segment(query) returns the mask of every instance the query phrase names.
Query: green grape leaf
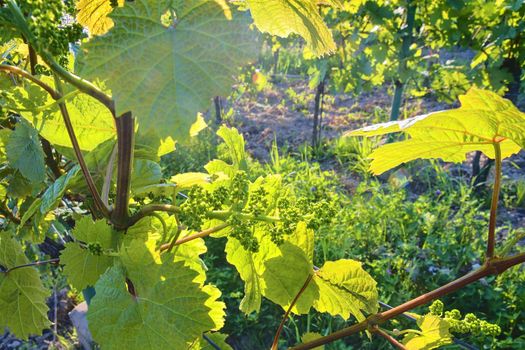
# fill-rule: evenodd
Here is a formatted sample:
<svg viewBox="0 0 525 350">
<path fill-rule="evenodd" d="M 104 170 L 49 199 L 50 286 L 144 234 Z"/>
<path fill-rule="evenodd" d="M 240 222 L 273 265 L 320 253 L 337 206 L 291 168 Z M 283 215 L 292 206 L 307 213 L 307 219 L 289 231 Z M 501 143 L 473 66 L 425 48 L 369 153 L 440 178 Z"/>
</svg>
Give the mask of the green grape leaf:
<svg viewBox="0 0 525 350">
<path fill-rule="evenodd" d="M 122 266 L 118 265 L 113 267 L 102 276 L 95 286 L 96 294 L 92 301 L 88 314 L 88 320 L 94 339 L 105 349 L 150 349 L 167 348 L 184 349 L 203 333 L 216 327 L 216 310 L 212 311 L 208 305 L 222 304 L 215 301 L 216 296 L 221 293 L 216 290 L 211 291 L 194 280 L 198 278 L 198 273 L 188 268 L 181 262 L 173 262 L 173 256 L 167 253 L 161 258 L 154 245 L 137 239 L 133 241 L 121 251 Z"/>
<path fill-rule="evenodd" d="M 16 107 L 12 110 L 17 112 L 32 124 L 42 137 L 49 141 L 53 145 L 72 149 L 71 141 L 58 105 L 49 94 L 33 84 L 25 84 L 14 89 L 12 104 Z M 65 85 L 70 92 L 65 95 L 69 117 L 81 149 L 86 151 L 90 151 L 103 142 L 115 136 L 116 132 L 114 121 L 110 111 L 96 100 L 88 95 L 79 93 L 70 86 Z M 42 76 L 38 78 L 50 86 L 54 86 L 54 78 L 46 76 Z"/>
<path fill-rule="evenodd" d="M 259 30 L 274 35 L 282 37 L 287 37 L 291 34 L 296 34 L 305 39 L 308 49 L 316 56 L 321 56 L 335 52 L 336 46 L 331 33 L 319 12 L 318 4 L 323 2 L 328 5 L 334 5 L 333 1 L 328 2 L 313 0 L 246 0 L 255 24 Z"/>
<path fill-rule="evenodd" d="M 0 163 L 8 162 L 7 161 L 6 146 L 8 143 L 12 130 L 5 128 L 7 129 L 1 129 L 0 132 Z"/>
<path fill-rule="evenodd" d="M 113 265 L 114 258 L 105 254 L 103 250 L 115 249 L 116 243 L 116 234 L 108 224 L 104 220 L 100 220 L 93 222 L 91 218 L 85 216 L 77 222 L 75 227 L 72 233 L 77 242 L 67 242 L 65 248 L 61 253 L 60 261 L 64 266 L 64 272 L 67 277 L 69 282 L 78 290 L 82 290 L 88 286 L 94 286 L 98 279 L 107 269 Z M 90 244 L 100 247 L 102 251 L 92 251 L 88 248 Z M 87 246 L 82 247 L 78 242 L 82 242 Z"/>
<path fill-rule="evenodd" d="M 313 265 L 301 248 L 286 242 L 279 247 L 279 255 L 264 262 L 264 271 L 262 274 L 262 286 L 261 291 L 263 295 L 273 302 L 281 306 L 286 310 L 309 278 L 313 273 Z M 314 286 L 304 290 L 291 311 L 297 314 L 304 314 L 309 312 L 314 300 L 319 299 L 319 290 Z"/>
<path fill-rule="evenodd" d="M 216 332 L 214 333 L 209 332 L 204 335 L 209 339 L 215 344 L 222 350 L 234 350 L 231 346 L 226 343 L 226 339 L 228 335 Z M 213 346 L 207 341 L 202 337 L 198 337 L 189 348 L 189 350 L 216 350 L 216 347 Z"/>
<path fill-rule="evenodd" d="M 248 314 L 254 311 L 259 312 L 262 299 L 262 288 L 260 279 L 258 275 L 259 265 L 256 256 L 262 253 L 252 253 L 244 249 L 241 243 L 236 238 L 229 238 L 225 247 L 227 261 L 231 264 L 235 266 L 239 273 L 241 278 L 244 282 L 244 292 L 245 294 L 240 304 L 240 310 L 247 314 Z M 278 255 L 278 251 L 276 248 L 274 254 Z"/>
<path fill-rule="evenodd" d="M 373 160 L 369 169 L 375 174 L 380 174 L 403 163 L 420 158 L 426 159 L 439 158 L 445 161 L 460 162 L 466 160 L 466 153 L 473 151 L 481 151 L 489 158 L 495 159 L 495 145 L 500 144 L 502 158 L 506 158 L 525 147 L 525 113 L 521 112 L 508 100 L 502 98 L 493 92 L 472 88 L 466 94 L 460 97 L 461 108 L 436 112 L 400 121 L 385 123 L 371 126 L 348 133 L 351 136 L 370 136 L 381 135 L 396 132 L 403 132 L 411 136 L 407 140 L 384 145 L 375 150 L 370 156 Z"/>
<path fill-rule="evenodd" d="M 40 211 L 42 215 L 52 210 L 57 206 L 64 194 L 65 190 L 66 190 L 70 180 L 78 173 L 80 168 L 77 166 L 75 166 L 67 173 L 59 178 L 50 186 L 46 190 L 42 196 L 41 200 Z"/>
<path fill-rule="evenodd" d="M 46 177 L 44 155 L 37 131 L 26 122 L 20 121 L 17 125 L 14 132 L 11 133 L 6 148 L 7 157 L 12 168 L 19 170 L 22 175 L 31 182 L 39 183 L 44 181 Z"/>
<path fill-rule="evenodd" d="M 159 164 L 155 162 L 150 160 L 140 159 L 135 159 L 131 176 L 131 186 L 132 190 L 153 184 L 157 184 L 162 178 L 162 170 Z"/>
<path fill-rule="evenodd" d="M 329 261 L 325 263 L 323 267 L 317 271 L 313 283 L 309 287 L 313 288 L 318 287 L 319 298 L 314 301 L 314 308 L 321 312 L 327 312 L 333 316 L 338 315 L 347 320 L 352 314 L 359 322 L 364 320 L 365 316 L 362 311 L 365 311 L 370 314 L 375 314 L 378 310 L 378 294 L 376 286 L 376 281 L 364 270 L 358 261 L 344 259 L 333 262 Z"/>
<path fill-rule="evenodd" d="M 226 246 L 226 257 L 228 262 L 235 266 L 245 284 L 244 288 L 245 296 L 241 302 L 240 309 L 247 314 L 253 311 L 259 312 L 262 296 L 264 296 L 286 309 L 304 284 L 310 274 L 313 274 L 313 266 L 301 248 L 287 242 L 279 247 L 273 243 L 260 227 L 256 227 L 255 236 L 259 239 L 260 247 L 259 252 L 253 253 L 245 250 L 236 238 L 229 237 Z M 315 286 L 305 290 L 292 311 L 300 314 L 308 312 L 313 302 L 318 296 Z"/>
<path fill-rule="evenodd" d="M 438 347 L 452 343 L 452 336 L 449 331 L 450 325 L 448 322 L 435 315 L 429 314 L 418 319 L 417 323 L 422 332 L 409 333 L 403 338 L 403 343 L 408 350 L 429 350 L 438 348 Z"/>
<path fill-rule="evenodd" d="M 245 146 L 245 142 L 243 137 L 236 128 L 229 128 L 225 126 L 221 126 L 217 132 L 217 135 L 222 139 L 228 150 L 228 155 L 234 166 L 236 170 L 247 170 L 246 157 Z"/>
<path fill-rule="evenodd" d="M 126 3 L 124 7 L 114 9 L 110 16 L 116 24 L 106 35 L 95 38 L 83 45 L 84 59 L 80 67 L 81 75 L 91 78 L 103 80 L 111 90 L 115 101 L 117 116 L 129 111 L 138 117 L 139 130 L 154 129 L 160 137 L 174 136 L 178 139 L 187 139 L 199 111 L 206 110 L 212 97 L 229 93 L 239 66 L 248 63 L 256 58 L 257 39 L 249 28 L 248 18 L 230 10 L 224 0 L 193 0 L 189 1 L 155 0 L 139 0 Z M 174 11 L 176 19 L 164 15 Z"/>
<path fill-rule="evenodd" d="M 40 334 L 43 330 L 51 325 L 47 317 L 48 308 L 46 301 L 49 294 L 42 284 L 37 270 L 31 267 L 26 267 L 13 270 L 8 273 L 0 272 L 0 316 L 0 329 L 7 327 L 10 331 L 18 337 L 23 339 L 27 339 L 29 335 Z M 0 264 L 4 270 L 17 266 L 29 263 L 19 243 L 12 238 L 5 232 L 0 232 Z"/>
<path fill-rule="evenodd" d="M 84 26 L 88 28 L 90 34 L 95 35 L 100 35 L 104 34 L 114 26 L 113 21 L 108 16 L 112 11 L 113 9 L 109 0 L 79 0 L 76 5 L 77 11 L 77 21 Z M 126 0 L 117 0 L 119 6 L 123 6 L 125 1 Z"/>
<path fill-rule="evenodd" d="M 171 177 L 170 181 L 176 185 L 179 190 L 188 189 L 196 185 L 202 185 L 210 183 L 211 181 L 210 175 L 203 173 L 192 172 L 186 173 L 178 174 L 172 177 Z"/>
<path fill-rule="evenodd" d="M 297 223 L 297 227 L 294 234 L 286 238 L 287 241 L 301 248 L 306 255 L 308 261 L 313 261 L 314 255 L 315 241 L 314 236 L 314 232 L 312 229 L 308 229 L 306 223 L 301 221 L 301 222 Z"/>
</svg>

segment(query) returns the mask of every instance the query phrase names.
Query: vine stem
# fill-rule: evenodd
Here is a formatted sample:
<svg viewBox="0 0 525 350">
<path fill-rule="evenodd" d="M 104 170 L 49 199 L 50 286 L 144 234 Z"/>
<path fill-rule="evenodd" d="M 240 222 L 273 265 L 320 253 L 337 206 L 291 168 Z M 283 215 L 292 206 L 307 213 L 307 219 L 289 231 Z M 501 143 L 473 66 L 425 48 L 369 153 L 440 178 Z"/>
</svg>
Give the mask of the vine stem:
<svg viewBox="0 0 525 350">
<path fill-rule="evenodd" d="M 138 212 L 137 212 L 129 219 L 127 223 L 128 227 L 132 226 L 145 217 L 153 214 L 156 212 L 165 212 L 177 214 L 180 213 L 180 208 L 176 206 L 168 204 L 149 204 L 140 208 Z"/>
<path fill-rule="evenodd" d="M 494 186 L 492 196 L 491 206 L 490 213 L 489 230 L 488 237 L 486 255 L 486 259 L 492 259 L 494 256 L 496 235 L 495 234 L 496 228 L 496 224 L 498 205 L 499 196 L 501 187 L 502 167 L 502 163 L 501 148 L 500 143 L 494 143 L 495 157 L 495 173 Z"/>
<path fill-rule="evenodd" d="M 13 66 L 2 64 L 0 64 L 0 70 L 16 74 L 22 77 L 27 79 L 36 84 L 46 91 L 55 100 L 59 100 L 62 96 L 52 87 L 48 85 L 28 72 L 20 68 Z"/>
<path fill-rule="evenodd" d="M 372 332 L 373 333 L 378 335 L 382 337 L 388 341 L 391 344 L 397 348 L 402 350 L 406 350 L 407 348 L 401 343 L 396 339 L 387 333 L 377 326 L 374 326 Z"/>
<path fill-rule="evenodd" d="M 308 278 L 305 281 L 303 285 L 296 295 L 287 309 L 281 321 L 274 337 L 274 339 L 272 345 L 271 350 L 277 350 L 278 346 L 279 338 L 285 323 L 288 318 L 291 311 L 305 290 L 306 290 L 314 275 L 315 274 L 309 274 Z"/>
<path fill-rule="evenodd" d="M 97 189 L 83 156 L 68 112 L 66 104 L 63 102 L 59 102 L 59 108 L 63 117 L 64 123 L 74 150 L 74 152 L 78 161 L 85 180 L 94 200 L 95 205 L 105 218 L 110 218 L 110 212 L 108 208 L 104 203 Z M 55 82 L 58 94 L 62 98 L 62 89 L 61 82 L 55 74 Z"/>
<path fill-rule="evenodd" d="M 131 182 L 131 174 L 133 162 L 134 144 L 134 119 L 130 111 L 116 119 L 117 137 L 117 185 L 115 203 L 115 207 L 112 216 L 112 221 L 117 229 L 125 229 L 130 226 L 129 209 L 130 186 Z"/>
<path fill-rule="evenodd" d="M 222 224 L 205 230 L 204 230 L 192 235 L 187 236 L 175 241 L 175 243 L 174 244 L 170 243 L 167 243 L 160 246 L 159 250 L 162 252 L 168 250 L 174 245 L 178 245 L 200 238 L 203 238 L 210 235 L 211 234 L 219 231 L 229 226 L 229 224 L 225 223 Z"/>
<path fill-rule="evenodd" d="M 0 273 L 2 273 L 6 274 L 14 270 L 27 267 L 38 266 L 48 264 L 55 264 L 59 263 L 60 259 L 59 258 L 55 258 L 53 259 L 45 260 L 41 261 L 33 262 L 16 266 L 9 268 L 4 270 L 0 268 Z"/>
<path fill-rule="evenodd" d="M 387 311 L 370 316 L 366 320 L 323 337 L 304 343 L 292 348 L 294 350 L 303 350 L 312 349 L 345 337 L 358 333 L 385 322 L 415 308 L 428 303 L 443 296 L 451 293 L 481 279 L 490 275 L 497 275 L 502 273 L 511 267 L 521 264 L 525 262 L 525 253 L 521 253 L 505 258 L 494 258 L 485 262 L 482 267 L 468 274 L 445 285 L 425 294 L 421 295 Z"/>
</svg>

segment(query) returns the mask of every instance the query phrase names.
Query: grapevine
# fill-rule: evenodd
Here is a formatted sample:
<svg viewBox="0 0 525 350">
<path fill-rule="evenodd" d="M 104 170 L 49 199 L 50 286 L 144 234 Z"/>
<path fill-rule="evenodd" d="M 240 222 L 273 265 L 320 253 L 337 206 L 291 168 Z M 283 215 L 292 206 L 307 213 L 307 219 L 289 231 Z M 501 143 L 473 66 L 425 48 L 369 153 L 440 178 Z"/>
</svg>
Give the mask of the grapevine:
<svg viewBox="0 0 525 350">
<path fill-rule="evenodd" d="M 372 273 L 373 262 L 341 249 L 336 260 L 330 261 L 318 239 L 338 225 L 338 219 L 346 215 L 345 203 L 308 184 L 306 192 L 292 176 L 271 171 L 250 159 L 243 134 L 234 127 L 207 125 L 209 104 L 230 93 L 242 66 L 252 71 L 261 51 L 261 32 L 282 51 L 292 41 L 314 62 L 317 90 L 316 105 L 321 110 L 328 79 L 349 89 L 382 84 L 385 78 L 395 81 L 394 109 L 398 109 L 403 88 L 418 86 L 412 77 L 426 66 L 418 48 L 440 35 L 449 47 L 470 39 L 474 48 L 486 55 L 475 58 L 471 74 L 484 76 L 480 85 L 498 88 L 479 65 L 482 60 L 486 67 L 503 63 L 487 50 L 492 47 L 511 52 L 505 59 L 521 59 L 520 32 L 487 45 L 463 27 L 460 39 L 436 25 L 427 28 L 424 24 L 439 12 L 468 17 L 482 38 L 491 38 L 494 33 L 481 27 L 486 23 L 499 28 L 493 16 L 481 17 L 470 4 L 463 13 L 445 9 L 440 1 L 423 8 L 413 1 L 373 2 L 251 0 L 247 2 L 147 0 L 9 0 L 0 2 L 0 87 L 0 228 L 0 327 L 24 340 L 56 325 L 56 319 L 49 319 L 48 297 L 60 284 L 83 296 L 87 305 L 86 320 L 93 342 L 102 349 L 184 349 L 229 348 L 227 330 L 233 314 L 241 312 L 244 323 L 284 316 L 274 331 L 272 350 L 284 345 L 307 350 L 361 332 L 397 347 L 424 350 L 451 343 L 457 337 L 497 338 L 507 331 L 502 326 L 457 309 L 447 310 L 439 299 L 491 275 L 498 275 L 525 262 L 516 237 L 498 237 L 497 227 L 503 160 L 525 148 L 525 114 L 497 93 L 477 88 L 455 88 L 449 99 L 462 92 L 459 107 L 386 124 L 373 125 L 350 132 L 343 137 L 403 134 L 398 140 L 389 137 L 369 154 L 370 171 L 377 176 L 416 159 L 439 159 L 452 162 L 464 161 L 468 152 L 477 151 L 496 161 L 488 234 L 479 234 L 487 245 L 481 266 L 468 274 L 381 312 L 380 288 Z M 206 127 L 220 151 L 190 172 L 174 172 L 165 160 L 190 142 Z M 525 5 L 509 9 L 498 3 L 505 25 L 519 30 Z M 403 315 L 415 321 L 419 329 L 389 330 L 390 321 Z M 358 82 L 349 61 L 369 66 L 368 83 Z M 320 335 L 309 331 L 321 327 L 327 316 L 331 327 Z M 408 312 L 429 304 L 429 313 L 422 316 Z M 348 44 L 352 35 L 356 45 L 338 47 L 337 43 Z M 402 264 L 392 259 L 391 265 L 402 271 Z M 432 229 L 420 230 L 431 239 Z M 373 252 L 395 257 L 396 252 Z M 263 315 L 270 308 L 274 313 L 270 318 Z M 433 80 L 429 89 L 440 88 Z M 285 330 L 293 323 L 296 331 Z"/>
</svg>

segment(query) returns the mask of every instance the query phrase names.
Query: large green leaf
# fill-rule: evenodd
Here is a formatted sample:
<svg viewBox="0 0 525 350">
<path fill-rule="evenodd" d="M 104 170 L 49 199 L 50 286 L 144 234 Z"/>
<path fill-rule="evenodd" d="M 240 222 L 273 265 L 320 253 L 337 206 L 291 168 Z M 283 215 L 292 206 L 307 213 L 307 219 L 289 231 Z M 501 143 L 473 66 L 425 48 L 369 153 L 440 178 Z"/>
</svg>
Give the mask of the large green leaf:
<svg viewBox="0 0 525 350">
<path fill-rule="evenodd" d="M 11 133 L 6 148 L 7 157 L 12 168 L 19 170 L 24 177 L 32 182 L 38 183 L 44 181 L 46 177 L 45 168 L 44 153 L 41 146 L 37 131 L 24 121 L 20 121 L 17 125 L 14 132 Z"/>
<path fill-rule="evenodd" d="M 444 345 L 452 343 L 452 336 L 449 331 L 450 325 L 448 322 L 435 315 L 429 314 L 418 319 L 417 323 L 421 330 L 420 332 L 409 333 L 403 338 L 403 343 L 408 350 L 432 350 Z"/>
<path fill-rule="evenodd" d="M 376 149 L 370 156 L 373 160 L 370 168 L 373 173 L 380 174 L 403 163 L 420 158 L 426 159 L 440 158 L 445 161 L 458 162 L 465 160 L 467 153 L 473 151 L 481 151 L 490 158 L 495 158 L 495 145 L 500 144 L 502 158 L 508 157 L 525 147 L 525 113 L 520 112 L 510 101 L 502 98 L 493 92 L 472 88 L 467 94 L 460 97 L 461 107 L 456 109 L 442 111 L 416 117 L 405 120 L 380 124 L 367 127 L 348 133 L 352 136 L 370 136 L 381 135 L 396 132 L 404 132 L 410 136 L 408 140 L 387 144 Z"/>
<path fill-rule="evenodd" d="M 333 1 L 303 0 L 246 0 L 255 24 L 261 31 L 282 37 L 287 37 L 291 34 L 298 34 L 306 40 L 307 46 L 315 56 L 320 56 L 335 52 L 336 46 L 331 33 L 320 15 L 318 5 L 321 3 L 332 6 L 341 4 Z"/>
<path fill-rule="evenodd" d="M 161 348 L 174 349 L 184 349 L 204 332 L 216 328 L 217 324 L 215 318 L 218 311 L 210 309 L 210 305 L 223 307 L 223 304 L 215 301 L 218 290 L 211 291 L 200 283 L 195 282 L 199 274 L 186 266 L 181 262 L 173 262 L 173 256 L 169 254 L 160 257 L 154 249 L 154 245 L 147 245 L 138 239 L 133 241 L 121 252 L 122 266 L 113 267 L 103 275 L 95 287 L 97 294 L 92 301 L 88 314 L 89 325 L 94 338 L 104 349 L 157 349 Z"/>
<path fill-rule="evenodd" d="M 114 258 L 105 254 L 105 250 L 116 249 L 116 234 L 108 224 L 103 220 L 93 221 L 90 217 L 84 216 L 81 220 L 77 221 L 76 226 L 72 233 L 77 242 L 69 242 L 61 253 L 61 262 L 64 266 L 64 271 L 69 281 L 76 289 L 81 290 L 89 286 L 94 286 L 98 279 L 107 269 L 113 265 Z"/>
<path fill-rule="evenodd" d="M 130 111 L 138 117 L 141 130 L 154 128 L 161 137 L 172 136 L 182 139 L 189 137 L 191 125 L 195 122 L 198 112 L 208 109 L 210 100 L 214 96 L 228 94 L 239 66 L 256 59 L 256 39 L 248 27 L 250 21 L 247 17 L 231 11 L 224 0 L 193 0 L 185 1 L 163 0 L 136 0 L 114 10 L 110 16 L 116 24 L 106 35 L 98 37 L 83 45 L 84 59 L 80 73 L 89 78 L 97 78 L 106 82 L 113 94 L 118 115 Z M 174 12 L 176 19 L 168 19 L 170 11 Z"/>
<path fill-rule="evenodd" d="M 18 337 L 27 339 L 29 335 L 40 334 L 42 330 L 48 327 L 50 323 L 47 317 L 48 308 L 46 303 L 46 299 L 49 294 L 42 284 L 37 270 L 31 267 L 26 267 L 13 270 L 8 273 L 0 272 L 0 329 L 9 328 L 10 331 Z M 17 266 L 29 263 L 19 243 L 12 238 L 5 232 L 0 232 L 0 264 L 3 269 L 7 269 Z"/>
</svg>

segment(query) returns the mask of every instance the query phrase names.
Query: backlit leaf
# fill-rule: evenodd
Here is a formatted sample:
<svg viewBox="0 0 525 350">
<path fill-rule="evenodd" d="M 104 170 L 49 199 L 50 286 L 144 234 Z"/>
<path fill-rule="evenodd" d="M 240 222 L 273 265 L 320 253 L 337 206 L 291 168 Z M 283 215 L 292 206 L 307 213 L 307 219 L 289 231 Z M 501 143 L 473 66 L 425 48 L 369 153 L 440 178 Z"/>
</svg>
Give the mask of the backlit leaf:
<svg viewBox="0 0 525 350">
<path fill-rule="evenodd" d="M 418 318 L 417 323 L 421 330 L 421 332 L 415 333 L 409 333 L 403 338 L 403 343 L 408 350 L 428 350 L 435 349 L 441 346 L 452 343 L 452 336 L 449 331 L 450 325 L 448 322 L 435 315 L 429 314 Z"/>
<path fill-rule="evenodd" d="M 88 319 L 94 339 L 105 349 L 156 349 L 163 348 L 184 349 L 204 332 L 214 329 L 217 325 L 215 318 L 218 310 L 212 310 L 209 305 L 218 306 L 216 298 L 220 292 L 204 288 L 202 284 L 195 281 L 199 274 L 180 262 L 173 262 L 173 255 L 167 254 L 161 259 L 154 245 L 147 245 L 139 240 L 133 240 L 122 253 L 122 266 L 114 266 L 102 276 L 95 286 L 96 292 L 88 313 Z M 134 295 L 129 292 L 134 290 Z"/>
<path fill-rule="evenodd" d="M 197 112 L 207 110 L 211 97 L 229 94 L 238 67 L 251 61 L 257 56 L 255 35 L 248 29 L 249 19 L 245 16 L 232 12 L 223 0 L 192 0 L 188 1 L 154 0 L 136 0 L 113 10 L 110 16 L 116 24 L 106 35 L 98 37 L 83 45 L 84 59 L 80 74 L 89 78 L 103 80 L 111 90 L 116 104 L 117 116 L 129 111 L 138 117 L 139 129 L 144 130 L 153 128 L 161 137 L 174 136 L 178 139 L 189 138 L 191 125 L 196 121 Z M 177 19 L 163 16 L 173 10 Z"/>
<path fill-rule="evenodd" d="M 37 131 L 24 121 L 20 121 L 17 125 L 14 132 L 11 133 L 6 148 L 7 157 L 12 168 L 19 170 L 24 177 L 32 182 L 43 182 L 46 177 L 44 155 Z"/>
<path fill-rule="evenodd" d="M 76 6 L 78 11 L 77 16 L 77 21 L 88 28 L 90 34 L 97 35 L 105 34 L 109 29 L 113 27 L 113 21 L 108 16 L 113 9 L 109 0 L 79 0 Z M 123 6 L 125 1 L 126 0 L 118 0 L 118 5 Z"/>
<path fill-rule="evenodd" d="M 253 17 L 255 25 L 262 31 L 281 37 L 287 37 L 291 34 L 296 34 L 305 39 L 308 48 L 316 56 L 322 56 L 333 52 L 337 49 L 331 33 L 320 15 L 318 5 L 322 3 L 333 6 L 336 2 L 332 1 L 302 0 L 247 0 L 248 6 Z"/>
<path fill-rule="evenodd" d="M 334 262 L 327 261 L 321 269 L 317 271 L 311 287 L 317 286 L 319 295 L 319 299 L 315 300 L 314 307 L 321 312 L 327 312 L 333 316 L 338 315 L 347 320 L 352 314 L 359 321 L 365 320 L 364 310 L 369 314 L 375 314 L 378 309 L 378 294 L 375 281 L 367 272 L 362 269 L 361 263 L 353 260 L 339 260 Z"/>
<path fill-rule="evenodd" d="M 90 217 L 85 216 L 75 224 L 76 226 L 72 233 L 77 242 L 71 242 L 66 243 L 66 247 L 61 253 L 61 262 L 64 266 L 64 272 L 68 278 L 68 280 L 76 289 L 81 290 L 89 286 L 94 286 L 100 277 L 109 267 L 113 265 L 113 257 L 105 255 L 103 251 L 98 253 L 88 249 L 89 245 L 98 245 L 102 250 L 115 249 L 116 241 L 116 234 L 104 220 L 100 220 L 93 222 Z M 78 242 L 82 242 L 82 247 Z"/>
<path fill-rule="evenodd" d="M 48 309 L 46 302 L 49 293 L 44 287 L 39 277 L 38 271 L 32 267 L 26 267 L 13 270 L 8 273 L 0 272 L 0 329 L 7 327 L 10 331 L 18 337 L 23 339 L 27 339 L 29 335 L 39 335 L 42 331 L 50 325 L 47 315 Z M 0 264 L 4 270 L 12 267 L 29 263 L 19 243 L 12 238 L 5 232 L 0 232 Z"/>
<path fill-rule="evenodd" d="M 521 112 L 508 100 L 504 99 L 492 92 L 472 88 L 467 94 L 460 97 L 461 107 L 456 109 L 441 111 L 404 120 L 374 125 L 348 133 L 351 136 L 370 136 L 381 135 L 396 132 L 403 132 L 409 135 L 408 140 L 387 144 L 376 149 L 370 156 L 373 160 L 370 169 L 375 174 L 380 174 L 403 163 L 420 158 L 426 159 L 439 158 L 445 161 L 458 162 L 464 161 L 468 152 L 481 151 L 488 157 L 494 159 L 495 155 L 494 145 L 500 144 L 502 158 L 508 157 L 525 147 L 525 113 Z"/>
</svg>

